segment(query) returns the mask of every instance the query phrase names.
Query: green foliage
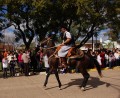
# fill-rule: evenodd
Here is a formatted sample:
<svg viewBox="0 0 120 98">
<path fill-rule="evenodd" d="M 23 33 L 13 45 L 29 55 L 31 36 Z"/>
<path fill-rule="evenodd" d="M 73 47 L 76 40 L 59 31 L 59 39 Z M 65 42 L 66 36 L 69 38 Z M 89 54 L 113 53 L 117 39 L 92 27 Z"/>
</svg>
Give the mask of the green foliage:
<svg viewBox="0 0 120 98">
<path fill-rule="evenodd" d="M 113 48 L 113 45 L 115 45 L 111 42 L 107 42 L 109 43 L 104 43 L 103 47 L 107 49 Z"/>
<path fill-rule="evenodd" d="M 55 31 L 57 35 L 58 30 L 59 32 L 59 28 L 63 23 L 67 24 L 68 28 L 76 37 L 76 39 L 84 35 L 89 37 L 86 40 L 86 41 L 94 34 L 104 28 L 111 28 L 116 31 L 116 36 L 118 35 L 120 23 L 120 17 L 119 19 L 120 9 L 120 4 L 118 0 L 1 0 L 0 3 L 0 11 L 3 6 L 6 10 L 8 12 L 4 14 L 6 15 L 2 15 L 7 19 L 8 26 L 13 25 L 15 26 L 16 30 L 15 35 L 16 33 L 16 40 L 23 39 L 24 43 L 28 49 L 35 35 L 39 36 L 39 41 L 43 40 L 45 36 L 48 31 Z M 0 22 L 2 21 L 0 17 Z M 22 24 L 22 29 L 21 27 Z"/>
</svg>

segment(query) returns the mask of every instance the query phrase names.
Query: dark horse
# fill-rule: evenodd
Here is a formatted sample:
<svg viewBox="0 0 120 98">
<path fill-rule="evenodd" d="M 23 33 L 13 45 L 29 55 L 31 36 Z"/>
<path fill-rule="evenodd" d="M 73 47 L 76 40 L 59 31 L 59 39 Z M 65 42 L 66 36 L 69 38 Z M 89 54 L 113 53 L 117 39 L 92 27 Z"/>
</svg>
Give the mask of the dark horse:
<svg viewBox="0 0 120 98">
<path fill-rule="evenodd" d="M 82 83 L 81 86 L 81 90 L 85 90 L 85 87 L 90 76 L 88 72 L 87 73 L 87 68 L 92 64 L 94 64 L 96 67 L 99 75 L 102 76 L 100 65 L 98 63 L 96 59 L 92 60 L 93 61 L 91 64 L 91 60 L 89 56 L 85 54 L 82 58 L 73 59 L 69 60 L 69 62 L 68 66 L 73 66 L 77 68 L 79 68 L 80 71 L 84 78 Z M 56 58 L 53 54 L 55 50 L 56 49 L 53 49 L 55 45 L 53 40 L 51 39 L 49 40 L 45 40 L 42 44 L 41 42 L 41 46 L 47 45 L 48 46 L 44 49 L 48 52 L 46 52 L 49 58 L 48 62 L 49 62 L 50 69 L 46 76 L 46 79 L 44 83 L 44 86 L 45 88 L 48 82 L 48 79 L 52 72 L 53 73 L 54 73 L 58 82 L 59 86 L 60 89 L 61 87 L 62 86 L 60 81 L 58 71 L 60 62 L 59 64 L 59 58 Z M 78 48 L 77 51 L 80 51 Z"/>
</svg>

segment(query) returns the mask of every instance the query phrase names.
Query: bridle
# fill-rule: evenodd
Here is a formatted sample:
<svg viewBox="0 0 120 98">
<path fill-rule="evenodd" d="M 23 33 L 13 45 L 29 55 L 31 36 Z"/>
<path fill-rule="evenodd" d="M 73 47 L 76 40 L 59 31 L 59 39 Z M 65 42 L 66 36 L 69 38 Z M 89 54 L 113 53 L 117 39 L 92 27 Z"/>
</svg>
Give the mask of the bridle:
<svg viewBox="0 0 120 98">
<path fill-rule="evenodd" d="M 43 44 L 47 42 L 46 46 L 47 44 L 48 46 L 49 41 L 53 39 L 49 38 L 45 40 L 40 42 L 40 47 L 42 43 Z M 51 47 L 47 48 L 49 47 L 42 47 L 42 49 L 48 49 L 46 50 L 52 49 L 57 47 L 58 46 L 55 46 Z"/>
<path fill-rule="evenodd" d="M 40 46 L 45 43 L 47 42 L 46 46 L 47 44 L 48 46 L 49 41 L 53 39 L 49 38 L 45 40 L 40 42 Z"/>
</svg>

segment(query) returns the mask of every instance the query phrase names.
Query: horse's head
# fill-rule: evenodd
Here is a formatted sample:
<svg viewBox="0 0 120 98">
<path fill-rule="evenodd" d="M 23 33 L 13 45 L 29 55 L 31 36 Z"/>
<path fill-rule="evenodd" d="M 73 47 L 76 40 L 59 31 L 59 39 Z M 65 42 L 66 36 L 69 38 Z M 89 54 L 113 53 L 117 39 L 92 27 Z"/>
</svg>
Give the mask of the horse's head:
<svg viewBox="0 0 120 98">
<path fill-rule="evenodd" d="M 55 50 L 54 49 L 53 47 L 55 46 L 55 42 L 53 41 L 54 40 L 49 38 L 44 40 L 40 43 L 40 47 L 44 49 L 44 54 L 47 54 L 48 57 L 53 54 Z"/>
<path fill-rule="evenodd" d="M 48 38 L 49 39 L 45 38 L 45 40 L 43 40 L 40 44 L 41 47 L 47 47 L 47 48 L 55 46 L 55 42 L 52 40 L 54 39 Z"/>
</svg>

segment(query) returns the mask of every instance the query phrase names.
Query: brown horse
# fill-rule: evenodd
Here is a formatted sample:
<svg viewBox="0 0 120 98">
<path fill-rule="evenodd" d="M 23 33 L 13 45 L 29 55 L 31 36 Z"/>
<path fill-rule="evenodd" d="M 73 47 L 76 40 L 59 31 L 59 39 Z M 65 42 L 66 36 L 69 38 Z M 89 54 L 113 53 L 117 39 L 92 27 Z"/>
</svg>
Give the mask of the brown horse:
<svg viewBox="0 0 120 98">
<path fill-rule="evenodd" d="M 90 57 L 85 54 L 82 58 L 76 58 L 69 60 L 69 64 L 68 65 L 69 67 L 74 66 L 77 68 L 79 68 L 80 71 L 84 78 L 82 83 L 81 86 L 81 90 L 85 90 L 85 87 L 87 83 L 90 76 L 88 72 L 87 73 L 87 68 L 92 64 L 93 64 L 96 66 L 97 70 L 99 75 L 102 76 L 100 65 L 98 63 L 96 59 L 91 60 L 93 61 L 93 63 L 91 63 L 91 61 Z M 58 82 L 59 86 L 60 89 L 61 87 L 62 86 L 60 81 L 58 71 L 60 62 L 59 64 L 59 58 L 56 58 L 53 54 L 55 50 L 56 49 L 52 49 L 54 46 L 55 45 L 51 43 L 55 43 L 54 42 L 52 39 L 43 43 L 41 43 L 41 46 L 47 45 L 48 47 L 46 48 L 49 59 L 48 61 L 49 63 L 50 69 L 47 75 L 46 74 L 46 79 L 44 83 L 44 86 L 45 88 L 48 82 L 48 79 L 52 72 L 53 73 L 54 73 Z M 77 49 L 78 53 L 79 53 L 79 51 L 81 50 Z"/>
</svg>

